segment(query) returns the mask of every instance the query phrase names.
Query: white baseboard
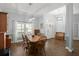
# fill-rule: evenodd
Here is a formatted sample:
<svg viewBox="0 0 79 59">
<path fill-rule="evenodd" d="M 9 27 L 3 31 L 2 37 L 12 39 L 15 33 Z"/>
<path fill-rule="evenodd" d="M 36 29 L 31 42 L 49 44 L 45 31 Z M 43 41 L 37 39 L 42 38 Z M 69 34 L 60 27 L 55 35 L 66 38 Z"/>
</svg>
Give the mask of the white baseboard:
<svg viewBox="0 0 79 59">
<path fill-rule="evenodd" d="M 70 52 L 74 51 L 69 48 L 70 47 L 65 47 L 65 49 L 66 49 Z"/>
<path fill-rule="evenodd" d="M 79 40 L 79 38 L 77 37 L 73 37 L 73 40 Z"/>
</svg>

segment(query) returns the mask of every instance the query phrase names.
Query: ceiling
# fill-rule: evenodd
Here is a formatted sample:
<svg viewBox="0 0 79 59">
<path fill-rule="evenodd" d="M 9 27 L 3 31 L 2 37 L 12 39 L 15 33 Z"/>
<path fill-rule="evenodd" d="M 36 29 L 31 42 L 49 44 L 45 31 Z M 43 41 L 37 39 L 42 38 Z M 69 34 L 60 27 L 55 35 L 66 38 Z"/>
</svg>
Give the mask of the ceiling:
<svg viewBox="0 0 79 59">
<path fill-rule="evenodd" d="M 24 19 L 28 19 L 34 17 L 38 17 L 39 19 L 42 15 L 42 18 L 44 14 L 45 15 L 49 13 L 57 14 L 60 13 L 64 13 L 64 9 L 61 8 L 65 5 L 67 4 L 65 3 L 31 3 L 31 5 L 28 3 L 0 3 L 0 11 L 5 12 L 7 12 L 9 16 L 9 18 L 13 19 L 11 18 L 17 18 L 22 19 L 20 18 Z M 73 13 L 75 14 L 79 14 L 79 3 L 74 3 L 73 6 Z M 62 9 L 62 10 L 61 11 L 61 9 Z"/>
<path fill-rule="evenodd" d="M 28 3 L 0 3 L 0 10 L 3 11 L 7 12 L 8 13 L 15 13 L 19 14 L 32 15 L 43 15 L 51 11 L 64 5 L 66 4 L 62 3 L 31 3 L 31 5 Z"/>
<path fill-rule="evenodd" d="M 66 6 L 62 6 L 62 7 L 56 9 L 48 13 L 56 16 L 62 16 L 60 15 L 64 16 L 66 13 Z"/>
<path fill-rule="evenodd" d="M 75 14 L 79 14 L 79 3 L 74 3 L 73 6 L 73 13 Z"/>
</svg>

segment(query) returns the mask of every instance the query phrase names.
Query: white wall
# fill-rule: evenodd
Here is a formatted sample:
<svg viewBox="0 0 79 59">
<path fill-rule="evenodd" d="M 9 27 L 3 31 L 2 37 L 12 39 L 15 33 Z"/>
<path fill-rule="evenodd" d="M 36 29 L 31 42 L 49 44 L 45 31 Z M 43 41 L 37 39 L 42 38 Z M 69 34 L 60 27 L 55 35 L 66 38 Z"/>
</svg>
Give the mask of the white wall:
<svg viewBox="0 0 79 59">
<path fill-rule="evenodd" d="M 47 35 L 48 38 L 54 38 L 55 36 L 55 32 L 65 32 L 65 8 L 64 8 L 62 13 L 55 15 L 53 13 L 49 13 L 43 16 L 45 17 L 41 18 L 43 19 L 39 21 L 42 21 L 39 23 L 43 23 L 43 28 L 40 30 L 42 30 L 42 34 L 43 32 L 46 36 Z M 63 22 L 57 22 L 60 20 L 57 19 L 57 15 L 58 17 L 61 16 L 62 17 L 61 21 Z M 56 10 L 57 10 L 57 9 L 56 8 Z M 59 10 L 59 9 L 58 8 L 58 10 Z M 61 10 L 62 10 L 62 9 L 61 8 Z"/>
<path fill-rule="evenodd" d="M 56 32 L 65 32 L 65 20 L 66 10 L 66 6 L 64 5 L 65 6 L 61 6 L 61 7 L 54 10 L 48 13 L 51 14 L 56 16 Z"/>
<path fill-rule="evenodd" d="M 56 17 L 51 14 L 46 14 L 48 15 L 44 15 L 43 23 L 43 27 L 42 30 L 47 37 L 50 38 L 54 38 L 55 34 L 55 28 L 56 24 L 55 26 L 56 22 Z"/>
</svg>

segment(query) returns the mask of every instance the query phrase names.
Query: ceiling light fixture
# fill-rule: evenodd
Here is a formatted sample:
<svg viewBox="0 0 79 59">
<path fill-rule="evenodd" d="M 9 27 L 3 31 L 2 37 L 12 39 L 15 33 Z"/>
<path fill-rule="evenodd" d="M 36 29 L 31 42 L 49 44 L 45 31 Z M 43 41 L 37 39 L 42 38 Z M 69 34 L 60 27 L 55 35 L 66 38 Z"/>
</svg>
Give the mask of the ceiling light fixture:
<svg viewBox="0 0 79 59">
<path fill-rule="evenodd" d="M 33 5 L 31 4 L 33 3 L 29 3 L 29 6 Z"/>
</svg>

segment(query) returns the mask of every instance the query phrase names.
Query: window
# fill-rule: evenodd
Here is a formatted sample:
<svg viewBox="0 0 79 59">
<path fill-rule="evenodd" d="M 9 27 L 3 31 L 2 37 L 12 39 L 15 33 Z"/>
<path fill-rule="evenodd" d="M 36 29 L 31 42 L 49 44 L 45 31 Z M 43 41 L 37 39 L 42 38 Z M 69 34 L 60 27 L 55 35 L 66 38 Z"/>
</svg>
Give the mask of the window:
<svg viewBox="0 0 79 59">
<path fill-rule="evenodd" d="M 16 22 L 16 34 L 17 40 L 22 40 L 22 34 L 24 33 L 30 35 L 32 35 L 33 31 L 32 33 L 33 25 L 32 23 L 26 23 L 20 22 Z"/>
<path fill-rule="evenodd" d="M 17 23 L 16 28 L 17 32 L 24 32 L 24 24 L 20 23 L 21 24 Z"/>
<path fill-rule="evenodd" d="M 56 16 L 57 18 L 57 22 L 63 22 L 63 16 L 59 15 L 61 16 Z"/>
<path fill-rule="evenodd" d="M 32 32 L 32 24 L 26 24 L 26 32 Z"/>
<path fill-rule="evenodd" d="M 16 36 L 18 40 L 20 40 L 22 35 L 23 32 L 24 34 L 24 24 L 19 22 L 16 22 Z"/>
</svg>

